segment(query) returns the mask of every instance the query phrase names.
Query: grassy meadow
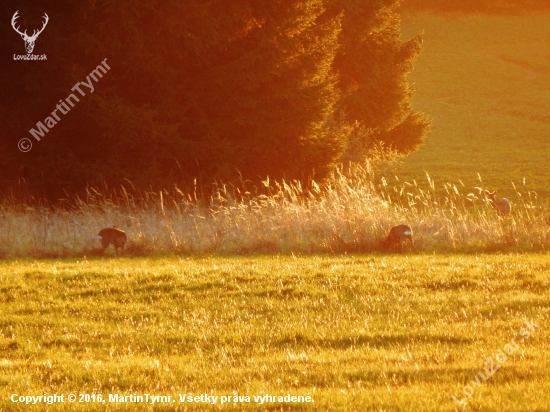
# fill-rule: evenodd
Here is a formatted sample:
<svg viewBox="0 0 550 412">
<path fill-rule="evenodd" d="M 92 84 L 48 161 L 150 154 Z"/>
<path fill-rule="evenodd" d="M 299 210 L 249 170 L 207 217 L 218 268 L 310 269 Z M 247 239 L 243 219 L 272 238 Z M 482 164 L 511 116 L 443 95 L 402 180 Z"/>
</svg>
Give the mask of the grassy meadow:
<svg viewBox="0 0 550 412">
<path fill-rule="evenodd" d="M 407 158 L 394 173 L 402 180 L 424 182 L 424 170 L 440 185 L 447 182 L 458 184 L 460 179 L 469 189 L 480 185 L 477 173 L 481 174 L 484 187 L 498 189 L 501 195 L 514 199 L 514 191 L 511 181 L 520 186 L 525 178 L 527 188 L 547 198 L 550 193 L 550 100 L 547 95 L 550 88 L 550 14 L 512 16 L 500 16 L 420 13 L 403 15 L 403 38 L 409 38 L 424 30 L 422 51 L 409 78 L 415 85 L 413 104 L 417 110 L 425 111 L 432 119 L 432 132 L 421 149 Z"/>
<path fill-rule="evenodd" d="M 542 395 L 550 388 L 549 317 L 550 256 L 544 254 L 449 255 L 348 255 L 160 258 L 108 260 L 22 261 L 1 263 L 0 404 L 3 410 L 32 410 L 27 406 L 8 402 L 10 394 L 103 394 L 140 394 L 171 395 L 176 401 L 151 410 L 317 410 L 322 411 L 463 410 L 452 398 L 462 399 L 465 384 L 476 390 L 468 401 L 468 410 L 501 411 L 549 410 L 550 400 Z M 178 394 L 202 394 L 251 396 L 250 402 L 211 405 L 180 403 Z M 111 410 L 148 410 L 143 404 L 116 404 L 102 403 L 55 404 L 53 410 Z M 256 405 L 251 397 L 259 394 L 287 395 L 311 395 L 314 403 Z M 479 385 L 470 383 L 486 366 L 486 360 L 498 354 L 501 368 Z M 505 359 L 499 352 L 514 338 L 518 348 Z M 528 337 L 520 335 L 526 319 L 538 325 Z"/>
<path fill-rule="evenodd" d="M 433 117 L 433 130 L 425 145 L 398 165 L 375 170 L 368 164 L 338 170 L 326 186 L 304 187 L 295 182 L 266 182 L 266 193 L 258 195 L 251 189 L 221 186 L 208 202 L 182 192 L 145 193 L 140 197 L 91 189 L 85 199 L 71 199 L 72 209 L 6 202 L 0 205 L 0 410 L 216 410 L 423 411 L 550 411 L 550 401 L 543 395 L 550 386 L 549 318 L 550 238 L 550 167 L 550 98 L 550 15 L 505 16 L 405 14 L 402 37 L 409 38 L 424 29 L 424 46 L 411 79 L 415 84 L 414 106 Z M 74 394 L 107 395 L 170 395 L 175 402 L 156 404 L 85 402 L 31 405 L 11 402 L 11 395 Z M 284 395 L 311 395 L 313 403 L 232 403 L 205 405 L 179 401 L 179 395 L 245 396 Z M 415 248 L 402 255 L 378 252 L 381 241 L 397 223 L 412 226 Z M 112 249 L 103 257 L 95 234 L 103 227 L 117 225 L 129 235 L 125 258 L 114 259 Z M 482 189 L 495 189 L 512 201 L 512 214 L 501 219 L 487 203 Z M 501 366 L 489 378 L 487 360 L 499 357 Z M 526 320 L 538 325 L 527 338 Z"/>
<path fill-rule="evenodd" d="M 416 252 L 443 252 L 548 251 L 550 246 L 550 230 L 547 209 L 532 192 L 517 190 L 511 215 L 499 218 L 480 190 L 468 192 L 464 187 L 448 184 L 437 190 L 433 180 L 427 191 L 416 185 L 405 185 L 400 188 L 385 185 L 381 190 L 375 191 L 372 176 L 362 167 L 356 167 L 349 175 L 339 174 L 328 187 L 307 192 L 296 183 L 277 185 L 269 196 L 253 197 L 223 190 L 216 194 L 207 205 L 177 195 L 147 194 L 147 199 L 96 197 L 80 204 L 71 212 L 58 209 L 6 207 L 0 219 L 0 256 L 7 258 L 27 257 L 44 258 L 89 257 L 102 256 L 96 236 L 101 228 L 116 224 L 127 232 L 129 238 L 125 254 L 132 257 L 201 254 L 247 255 L 261 253 L 367 253 L 376 251 L 392 226 L 405 222 L 413 229 Z M 111 247 L 106 256 L 115 256 Z"/>
</svg>

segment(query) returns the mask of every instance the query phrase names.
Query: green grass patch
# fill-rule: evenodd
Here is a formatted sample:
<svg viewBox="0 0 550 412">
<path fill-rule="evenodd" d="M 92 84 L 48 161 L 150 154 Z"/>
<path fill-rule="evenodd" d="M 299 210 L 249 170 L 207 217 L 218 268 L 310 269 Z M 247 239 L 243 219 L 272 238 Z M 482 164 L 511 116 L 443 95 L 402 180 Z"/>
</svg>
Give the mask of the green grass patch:
<svg viewBox="0 0 550 412">
<path fill-rule="evenodd" d="M 550 55 L 548 49 L 550 42 L 550 14 L 511 16 L 501 16 L 417 13 L 403 15 L 403 37 L 407 39 L 424 30 L 422 51 L 409 78 L 415 85 L 413 104 L 416 109 L 426 112 L 433 119 L 433 129 L 425 145 L 409 157 L 394 173 L 402 180 L 425 182 L 425 170 L 440 185 L 446 182 L 458 183 L 460 179 L 469 188 L 481 185 L 498 189 L 503 196 L 511 196 L 514 192 L 511 182 L 523 187 L 523 179 L 527 188 L 547 197 L 550 193 L 550 102 L 548 91 L 550 87 Z M 479 181 L 477 173 L 481 174 L 483 181 Z"/>
<path fill-rule="evenodd" d="M 156 405 L 154 410 L 287 410 L 450 410 L 461 409 L 451 397 L 464 398 L 463 390 L 486 367 L 485 362 L 521 333 L 525 321 L 533 319 L 539 326 L 517 349 L 487 381 L 482 380 L 467 403 L 473 411 L 549 410 L 550 401 L 542 395 L 550 386 L 548 340 L 550 255 L 546 254 L 498 254 L 490 255 L 320 255 L 308 257 L 276 256 L 237 258 L 213 257 L 187 258 L 15 261 L 0 263 L 0 405 L 2 410 L 30 410 L 23 404 L 10 402 L 10 395 L 74 394 L 129 395 L 171 395 L 176 403 Z M 312 395 L 314 404 L 280 404 L 229 403 L 211 406 L 180 403 L 177 394 L 214 395 Z M 145 404 L 64 403 L 54 404 L 52 410 L 136 410 L 145 410 Z M 44 410 L 44 404 L 32 409 Z"/>
</svg>

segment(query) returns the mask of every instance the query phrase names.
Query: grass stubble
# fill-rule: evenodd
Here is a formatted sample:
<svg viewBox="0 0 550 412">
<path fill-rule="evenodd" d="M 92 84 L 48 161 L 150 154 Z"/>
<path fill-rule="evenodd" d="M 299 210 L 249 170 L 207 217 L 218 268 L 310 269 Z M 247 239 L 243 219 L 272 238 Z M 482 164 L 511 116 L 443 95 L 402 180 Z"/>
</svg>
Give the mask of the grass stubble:
<svg viewBox="0 0 550 412">
<path fill-rule="evenodd" d="M 230 403 L 213 405 L 178 403 L 157 406 L 150 410 L 342 410 L 462 410 L 451 397 L 464 398 L 463 389 L 485 366 L 485 361 L 516 336 L 528 319 L 540 325 L 489 380 L 482 382 L 466 405 L 472 410 L 548 410 L 549 366 L 548 298 L 550 258 L 547 254 L 455 254 L 267 256 L 229 257 L 220 256 L 119 259 L 18 260 L 0 263 L 0 404 L 3 410 L 30 410 L 24 405 L 8 402 L 12 393 L 28 395 L 82 393 L 110 394 L 199 395 L 312 395 L 314 404 L 278 404 Z M 147 410 L 144 404 L 55 404 L 48 410 L 102 410 L 106 407 L 121 410 Z"/>
</svg>

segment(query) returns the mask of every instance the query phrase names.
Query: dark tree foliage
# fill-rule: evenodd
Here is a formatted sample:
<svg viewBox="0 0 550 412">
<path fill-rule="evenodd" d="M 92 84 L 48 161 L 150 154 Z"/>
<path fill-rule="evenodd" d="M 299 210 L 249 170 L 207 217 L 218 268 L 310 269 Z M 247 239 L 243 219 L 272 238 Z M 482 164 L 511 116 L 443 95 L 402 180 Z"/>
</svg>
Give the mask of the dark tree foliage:
<svg viewBox="0 0 550 412">
<path fill-rule="evenodd" d="M 366 2 L 362 0 L 330 0 L 330 6 L 333 14 L 338 13 L 342 15 L 342 29 L 339 39 L 339 49 L 335 60 L 334 67 L 339 79 L 338 86 L 341 96 L 337 110 L 338 117 L 355 126 L 369 131 L 368 136 L 372 144 L 380 143 L 402 154 L 406 154 L 418 148 L 428 130 L 429 123 L 423 114 L 412 110 L 410 103 L 412 91 L 406 80 L 406 76 L 412 69 L 411 62 L 419 52 L 421 40 L 418 36 L 404 43 L 400 43 L 400 17 L 395 11 L 399 4 L 398 0 L 382 0 Z"/>
<path fill-rule="evenodd" d="M 5 188 L 24 180 L 34 193 L 51 198 L 82 189 L 87 185 L 132 185 L 140 190 L 190 186 L 195 181 L 206 187 L 215 180 L 232 181 L 244 178 L 257 182 L 267 177 L 292 179 L 323 178 L 344 155 L 353 137 L 362 140 L 366 148 L 379 142 L 399 152 L 408 154 L 420 143 L 429 126 L 422 114 L 412 111 L 409 102 L 411 91 L 404 78 L 419 50 L 419 38 L 401 44 L 396 0 L 244 0 L 233 2 L 209 0 L 117 2 L 113 0 L 6 3 L 0 5 L 2 15 L 1 34 L 7 40 L 6 65 L 0 66 L 1 110 L 0 165 L 4 171 L 0 183 Z M 17 140 L 30 137 L 29 130 L 52 113 L 59 99 L 66 99 L 74 85 L 81 81 L 106 58 L 110 69 L 66 116 L 27 153 L 17 151 Z M 39 27 L 44 11 L 51 17 L 47 28 L 39 37 L 34 54 L 48 54 L 47 62 L 14 62 L 11 54 L 24 54 L 23 43 L 9 23 L 15 10 L 28 17 L 24 27 Z"/>
</svg>

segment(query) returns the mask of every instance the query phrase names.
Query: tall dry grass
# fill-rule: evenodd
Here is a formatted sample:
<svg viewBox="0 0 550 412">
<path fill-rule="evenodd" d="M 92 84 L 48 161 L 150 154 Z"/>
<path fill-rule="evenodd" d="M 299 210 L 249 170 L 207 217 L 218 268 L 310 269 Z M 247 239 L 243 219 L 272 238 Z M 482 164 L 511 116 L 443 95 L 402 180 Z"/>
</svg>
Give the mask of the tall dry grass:
<svg viewBox="0 0 550 412">
<path fill-rule="evenodd" d="M 99 243 L 95 237 L 101 228 L 116 225 L 128 233 L 127 255 L 134 256 L 174 254 L 216 253 L 225 254 L 274 253 L 372 252 L 376 249 L 391 227 L 403 223 L 412 226 L 415 240 L 415 250 L 421 252 L 466 252 L 548 250 L 550 245 L 550 223 L 544 207 L 538 204 L 536 194 L 516 189 L 512 201 L 512 215 L 500 219 L 487 203 L 480 187 L 468 191 L 464 186 L 448 183 L 438 187 L 429 177 L 424 189 L 414 182 L 388 184 L 385 178 L 375 178 L 368 164 L 338 169 L 323 188 L 312 181 L 307 189 L 297 182 L 265 182 L 261 194 L 248 192 L 244 189 L 219 185 L 206 203 L 192 194 L 186 194 L 176 189 L 173 193 L 147 193 L 133 197 L 123 189 L 116 195 L 109 195 L 90 189 L 85 199 L 73 199 L 70 208 L 51 208 L 6 202 L 0 206 L 0 258 L 30 257 L 37 258 L 99 255 Z"/>
</svg>

